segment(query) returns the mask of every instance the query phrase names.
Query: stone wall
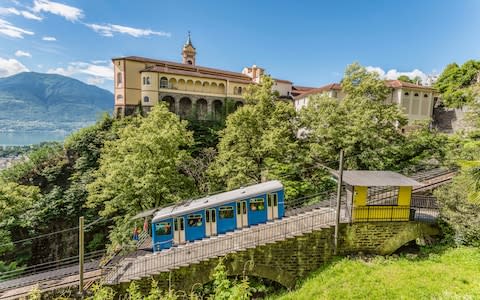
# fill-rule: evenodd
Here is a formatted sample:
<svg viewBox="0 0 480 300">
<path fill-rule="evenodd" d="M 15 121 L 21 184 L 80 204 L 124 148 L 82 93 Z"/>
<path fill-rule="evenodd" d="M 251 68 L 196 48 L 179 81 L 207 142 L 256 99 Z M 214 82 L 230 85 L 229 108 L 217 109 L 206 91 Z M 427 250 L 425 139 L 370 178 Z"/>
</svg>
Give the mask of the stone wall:
<svg viewBox="0 0 480 300">
<path fill-rule="evenodd" d="M 275 243 L 269 244 L 227 255 L 224 260 L 229 276 L 244 275 L 265 278 L 275 281 L 288 288 L 294 288 L 299 279 L 303 279 L 333 258 L 334 228 L 332 227 Z M 358 252 L 384 255 L 388 255 L 407 243 L 415 239 L 440 234 L 437 226 L 415 222 L 373 222 L 370 223 L 342 224 L 340 229 L 339 252 L 340 256 L 360 253 Z M 167 289 L 170 283 L 175 290 L 182 290 L 188 293 L 194 285 L 203 285 L 213 280 L 213 272 L 220 258 L 215 258 L 200 263 L 179 268 L 169 273 L 164 273 L 154 276 L 161 287 Z M 150 278 L 145 278 L 137 282 L 143 290 L 148 291 L 150 287 Z M 118 287 L 120 291 L 125 291 L 129 284 L 125 283 Z"/>
<path fill-rule="evenodd" d="M 461 130 L 471 130 L 472 128 L 468 123 L 466 119 L 468 112 L 468 108 L 457 108 L 459 109 L 440 107 L 435 107 L 433 114 L 433 126 L 437 129 L 442 132 L 449 133 L 453 133 L 457 132 Z"/>
</svg>

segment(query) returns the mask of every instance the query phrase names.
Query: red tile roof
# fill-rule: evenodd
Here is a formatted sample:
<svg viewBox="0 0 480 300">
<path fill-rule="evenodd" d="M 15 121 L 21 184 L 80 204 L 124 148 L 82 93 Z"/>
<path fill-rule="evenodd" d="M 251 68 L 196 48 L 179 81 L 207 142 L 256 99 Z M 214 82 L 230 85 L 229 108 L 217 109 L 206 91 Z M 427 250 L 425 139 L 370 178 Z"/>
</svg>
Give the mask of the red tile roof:
<svg viewBox="0 0 480 300">
<path fill-rule="evenodd" d="M 247 81 L 252 84 L 252 79 L 248 76 L 244 74 L 238 72 L 234 72 L 211 68 L 199 66 L 167 61 L 153 59 L 135 56 L 128 56 L 126 57 L 113 58 L 112 61 L 124 59 L 133 61 L 142 62 L 147 64 L 151 64 L 155 65 L 146 67 L 143 71 L 151 71 L 151 67 L 156 67 L 165 68 L 161 70 L 167 70 L 171 73 L 178 72 L 188 72 L 198 74 L 195 76 L 200 76 L 212 78 L 226 79 L 230 80 L 234 79 L 243 81 Z"/>
<path fill-rule="evenodd" d="M 420 85 L 415 84 L 401 81 L 399 80 L 386 80 L 385 82 L 386 86 L 393 88 L 407 88 L 425 90 L 431 90 L 429 91 L 435 90 L 434 88 Z"/>
<path fill-rule="evenodd" d="M 302 92 L 294 97 L 295 99 L 299 99 L 310 95 L 319 94 L 329 91 L 334 90 L 338 91 L 341 90 L 341 85 L 337 83 L 333 83 L 318 88 L 314 88 L 307 90 L 302 91 Z"/>
</svg>

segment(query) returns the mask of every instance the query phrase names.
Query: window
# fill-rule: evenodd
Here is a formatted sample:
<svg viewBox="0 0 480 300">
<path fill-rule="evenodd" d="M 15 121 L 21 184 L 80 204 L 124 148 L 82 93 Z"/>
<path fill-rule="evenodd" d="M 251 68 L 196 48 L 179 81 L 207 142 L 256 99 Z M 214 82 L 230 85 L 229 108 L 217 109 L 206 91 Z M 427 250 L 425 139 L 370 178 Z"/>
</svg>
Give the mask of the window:
<svg viewBox="0 0 480 300">
<path fill-rule="evenodd" d="M 428 94 L 424 94 L 424 98 L 427 98 L 428 96 Z"/>
<path fill-rule="evenodd" d="M 117 75 L 117 86 L 121 86 L 123 81 L 122 77 L 123 79 L 123 77 L 121 72 L 118 72 Z"/>
<path fill-rule="evenodd" d="M 398 195 L 399 189 L 398 187 L 384 186 L 377 186 L 375 187 L 368 187 L 368 192 L 367 205 L 398 205 Z"/>
<path fill-rule="evenodd" d="M 238 94 L 241 95 L 242 93 L 242 87 L 238 87 Z"/>
<path fill-rule="evenodd" d="M 170 222 L 163 222 L 155 224 L 155 229 L 156 235 L 162 236 L 163 235 L 170 235 L 171 233 L 171 226 Z"/>
<path fill-rule="evenodd" d="M 274 194 L 269 194 L 268 197 L 268 205 L 269 207 L 274 206 L 278 206 L 278 194 L 276 193 L 272 193 Z"/>
<path fill-rule="evenodd" d="M 234 217 L 233 207 L 231 206 L 226 206 L 224 207 L 220 207 L 219 210 L 219 215 L 221 219 L 229 219 Z"/>
<path fill-rule="evenodd" d="M 253 211 L 261 211 L 265 210 L 264 198 L 257 198 L 255 199 L 251 199 L 250 202 L 250 210 Z"/>
<path fill-rule="evenodd" d="M 202 220 L 202 215 L 198 214 L 193 214 L 188 216 L 188 223 L 189 227 L 199 227 L 203 225 Z"/>
<path fill-rule="evenodd" d="M 144 102 L 147 103 L 149 102 L 149 97 L 147 96 L 144 97 Z"/>
<path fill-rule="evenodd" d="M 333 98 L 337 98 L 338 94 L 337 91 L 332 91 L 332 96 Z"/>
<path fill-rule="evenodd" d="M 405 96 L 409 96 L 409 92 L 405 92 L 404 94 Z"/>
<path fill-rule="evenodd" d="M 184 229 L 184 218 L 182 217 L 180 218 L 176 218 L 174 221 L 175 230 L 178 231 L 178 230 L 183 231 Z M 180 220 L 180 225 L 179 223 Z"/>
<path fill-rule="evenodd" d="M 150 79 L 147 75 L 147 77 L 143 77 L 143 84 L 146 85 L 150 85 Z"/>
<path fill-rule="evenodd" d="M 168 88 L 168 79 L 166 77 L 162 77 L 160 80 L 160 88 Z"/>
<path fill-rule="evenodd" d="M 206 215 L 206 220 L 207 224 L 209 222 L 216 222 L 216 214 L 215 209 L 209 209 L 205 211 Z"/>
<path fill-rule="evenodd" d="M 414 96 L 417 97 L 420 95 L 417 93 L 415 93 Z"/>
<path fill-rule="evenodd" d="M 123 95 L 117 95 L 117 101 L 121 102 L 123 99 Z"/>
</svg>

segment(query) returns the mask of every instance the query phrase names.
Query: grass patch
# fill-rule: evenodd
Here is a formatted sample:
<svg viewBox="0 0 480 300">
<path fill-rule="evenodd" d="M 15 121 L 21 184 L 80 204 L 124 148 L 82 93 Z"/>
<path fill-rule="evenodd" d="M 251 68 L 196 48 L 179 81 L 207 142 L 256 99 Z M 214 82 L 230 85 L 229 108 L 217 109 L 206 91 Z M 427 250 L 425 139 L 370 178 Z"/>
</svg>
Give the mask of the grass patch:
<svg viewBox="0 0 480 300">
<path fill-rule="evenodd" d="M 345 258 L 335 262 L 318 271 L 305 281 L 298 290 L 279 296 L 270 298 L 283 300 L 292 299 L 397 299 L 480 299 L 480 248 L 450 248 L 434 251 L 428 250 L 415 257 L 405 256 L 394 258 L 375 257 L 367 260 Z"/>
</svg>

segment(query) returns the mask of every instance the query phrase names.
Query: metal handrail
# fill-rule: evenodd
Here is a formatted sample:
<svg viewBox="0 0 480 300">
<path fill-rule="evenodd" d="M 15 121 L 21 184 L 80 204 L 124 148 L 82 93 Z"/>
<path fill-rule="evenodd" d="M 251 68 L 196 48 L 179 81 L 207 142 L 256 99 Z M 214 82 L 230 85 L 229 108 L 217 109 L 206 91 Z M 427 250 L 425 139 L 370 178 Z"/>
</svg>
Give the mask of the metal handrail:
<svg viewBox="0 0 480 300">
<path fill-rule="evenodd" d="M 175 247 L 149 255 L 126 261 L 121 265 L 114 268 L 114 270 L 107 275 L 106 282 L 110 284 L 117 283 L 122 280 L 134 278 L 144 277 L 160 271 L 167 271 L 186 264 L 197 262 L 217 256 L 223 256 L 233 251 L 243 250 L 247 248 L 255 247 L 259 245 L 286 239 L 287 237 L 304 234 L 306 232 L 323 228 L 334 223 L 335 212 L 329 208 L 324 210 L 315 212 L 295 217 L 277 220 L 276 222 L 264 224 L 261 226 L 252 226 L 245 230 L 228 235 L 229 234 L 220 235 L 215 239 L 211 239 L 189 243 L 181 246 Z M 131 263 L 131 267 L 126 266 Z"/>
</svg>

